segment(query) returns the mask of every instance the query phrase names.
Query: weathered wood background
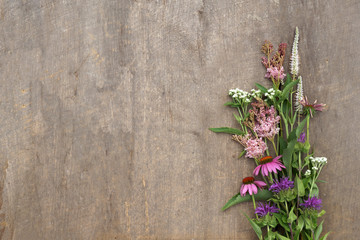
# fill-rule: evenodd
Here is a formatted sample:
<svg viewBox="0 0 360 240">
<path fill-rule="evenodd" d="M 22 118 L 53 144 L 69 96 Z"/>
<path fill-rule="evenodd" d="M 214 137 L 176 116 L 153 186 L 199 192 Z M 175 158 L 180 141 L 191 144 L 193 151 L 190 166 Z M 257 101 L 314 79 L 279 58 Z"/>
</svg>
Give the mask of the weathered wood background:
<svg viewBox="0 0 360 240">
<path fill-rule="evenodd" d="M 360 104 L 360 0 L 271 1 L 231 0 L 143 0 L 131 1 L 107 0 L 103 1 L 89 0 L 1 0 L 0 5 L 1 135 L 0 192 L 0 239 L 34 240 L 79 239 L 255 239 L 252 229 L 241 212 L 252 214 L 251 203 L 234 207 L 225 212 L 221 212 L 222 205 L 239 190 L 241 178 L 252 172 L 253 164 L 245 159 L 236 159 L 242 148 L 228 136 L 210 132 L 207 127 L 236 126 L 232 114 L 233 110 L 222 105 L 229 100 L 227 93 L 230 88 L 238 87 L 249 91 L 257 81 L 267 84 L 263 76 L 265 71 L 260 62 L 260 46 L 266 38 L 276 45 L 283 40 L 291 46 L 295 27 L 300 29 L 301 74 L 304 80 L 306 94 L 308 98 L 329 104 L 328 112 L 317 115 L 311 126 L 313 132 L 311 139 L 319 156 L 328 156 L 329 164 L 324 168 L 322 178 L 329 183 L 320 185 L 325 210 L 325 231 L 332 230 L 331 239 L 357 239 L 360 208 L 358 188 L 360 164 L 358 160 Z"/>
</svg>

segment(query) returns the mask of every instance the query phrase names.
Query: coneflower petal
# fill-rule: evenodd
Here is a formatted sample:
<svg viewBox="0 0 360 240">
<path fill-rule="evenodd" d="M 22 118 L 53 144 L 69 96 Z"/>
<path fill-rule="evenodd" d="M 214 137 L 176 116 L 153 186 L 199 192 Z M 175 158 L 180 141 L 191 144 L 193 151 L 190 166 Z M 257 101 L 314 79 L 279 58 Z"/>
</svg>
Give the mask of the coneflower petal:
<svg viewBox="0 0 360 240">
<path fill-rule="evenodd" d="M 253 186 L 255 186 L 253 183 L 248 185 L 247 184 L 249 194 L 252 195 L 253 191 Z"/>
<path fill-rule="evenodd" d="M 257 194 L 258 191 L 256 185 L 254 184 L 252 184 L 253 188 L 254 189 L 252 189 L 254 194 Z"/>
<path fill-rule="evenodd" d="M 241 196 L 245 196 L 246 192 L 247 185 L 243 184 L 240 189 L 240 192 Z"/>
<path fill-rule="evenodd" d="M 256 167 L 253 172 L 253 175 L 257 176 L 259 173 L 261 166 L 262 165 L 260 165 Z"/>
<path fill-rule="evenodd" d="M 261 169 L 264 176 L 268 176 L 268 172 L 267 165 L 266 163 L 265 165 L 263 165 Z"/>
</svg>

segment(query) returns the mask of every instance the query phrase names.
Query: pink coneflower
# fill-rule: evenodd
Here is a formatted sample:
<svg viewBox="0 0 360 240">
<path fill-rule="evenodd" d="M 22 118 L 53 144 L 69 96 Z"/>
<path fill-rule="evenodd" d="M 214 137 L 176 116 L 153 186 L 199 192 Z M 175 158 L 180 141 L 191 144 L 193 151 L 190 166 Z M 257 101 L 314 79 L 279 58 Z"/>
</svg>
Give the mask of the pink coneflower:
<svg viewBox="0 0 360 240">
<path fill-rule="evenodd" d="M 240 194 L 241 196 L 245 196 L 248 191 L 250 195 L 256 194 L 258 192 L 257 187 L 258 187 L 261 189 L 266 186 L 266 183 L 261 181 L 255 181 L 254 177 L 247 177 L 243 179 L 243 183 L 240 189 Z"/>
<path fill-rule="evenodd" d="M 253 174 L 256 176 L 259 174 L 261 168 L 261 172 L 263 176 L 267 176 L 272 172 L 277 173 L 277 170 L 281 171 L 281 168 L 287 168 L 278 160 L 283 156 L 281 155 L 278 156 L 274 158 L 270 157 L 272 156 L 267 156 L 260 159 L 260 163 L 254 170 Z"/>
<path fill-rule="evenodd" d="M 306 96 L 300 100 L 300 104 L 304 107 L 303 113 L 304 112 L 308 111 L 310 114 L 312 118 L 313 116 L 313 111 L 323 111 L 325 109 L 326 105 L 327 104 L 315 104 L 317 103 L 317 99 L 313 104 L 310 104 Z"/>
</svg>

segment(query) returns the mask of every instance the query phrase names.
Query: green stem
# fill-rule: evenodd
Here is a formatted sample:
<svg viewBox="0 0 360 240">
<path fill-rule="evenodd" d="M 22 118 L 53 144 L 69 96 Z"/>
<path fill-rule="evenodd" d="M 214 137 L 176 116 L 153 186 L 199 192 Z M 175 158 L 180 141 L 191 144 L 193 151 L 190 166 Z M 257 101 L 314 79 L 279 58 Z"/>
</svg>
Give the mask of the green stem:
<svg viewBox="0 0 360 240">
<path fill-rule="evenodd" d="M 308 114 L 307 116 L 307 134 L 306 135 L 308 144 L 309 142 L 309 134 L 310 126 L 309 128 L 310 123 L 309 119 L 310 121 L 310 118 Z M 309 155 L 310 150 L 309 148 L 307 155 Z"/>
<path fill-rule="evenodd" d="M 272 140 L 269 140 L 272 142 L 275 152 L 276 156 L 278 156 L 278 154 L 277 149 L 273 138 Z"/>
<path fill-rule="evenodd" d="M 255 199 L 254 195 L 251 195 L 254 208 L 254 210 L 256 210 L 256 206 Z M 257 219 L 258 219 L 258 215 L 255 213 Z"/>
<path fill-rule="evenodd" d="M 289 135 L 288 130 L 288 124 L 286 119 L 283 113 L 281 112 L 280 114 L 283 119 L 286 132 L 286 139 Z"/>
<path fill-rule="evenodd" d="M 270 156 L 268 148 L 266 150 L 267 155 Z M 264 141 L 265 139 L 265 143 L 267 147 L 267 139 L 265 137 Z"/>
<path fill-rule="evenodd" d="M 271 183 L 273 184 L 273 180 L 272 175 L 273 174 L 269 173 L 269 178 Z"/>
<path fill-rule="evenodd" d="M 299 172 L 299 177 L 301 180 L 301 173 L 302 169 L 301 160 L 301 153 L 299 150 L 299 157 L 298 155 L 299 159 L 298 162 L 299 160 L 299 170 L 298 168 Z"/>
</svg>

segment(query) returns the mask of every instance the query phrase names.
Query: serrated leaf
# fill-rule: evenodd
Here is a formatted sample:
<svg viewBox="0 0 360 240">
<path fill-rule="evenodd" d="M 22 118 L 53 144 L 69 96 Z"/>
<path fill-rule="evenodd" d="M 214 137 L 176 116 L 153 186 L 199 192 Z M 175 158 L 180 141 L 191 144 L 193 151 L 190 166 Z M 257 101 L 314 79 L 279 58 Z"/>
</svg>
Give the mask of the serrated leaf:
<svg viewBox="0 0 360 240">
<path fill-rule="evenodd" d="M 265 93 L 269 90 L 268 89 L 260 84 L 256 83 L 255 82 L 256 87 L 264 93 Z"/>
<path fill-rule="evenodd" d="M 259 239 L 262 239 L 262 231 L 260 227 L 251 219 L 244 213 L 244 214 L 250 223 L 255 232 Z"/>
<path fill-rule="evenodd" d="M 318 227 L 316 229 L 314 233 L 314 240 L 319 240 L 319 238 L 323 228 L 323 226 L 322 226 L 324 221 L 322 221 Z"/>
<path fill-rule="evenodd" d="M 238 194 L 234 195 L 223 207 L 222 209 L 223 211 L 229 208 L 230 207 L 243 202 L 247 202 L 252 200 L 251 196 L 248 194 L 244 195 L 246 196 L 241 196 L 239 192 Z M 256 194 L 254 196 L 256 201 L 265 201 L 269 199 L 273 196 L 273 193 L 267 190 L 261 190 Z"/>
<path fill-rule="evenodd" d="M 209 128 L 209 130 L 210 130 L 217 133 L 224 133 L 233 134 L 240 135 L 244 135 L 244 132 L 238 129 L 231 128 L 227 127 L 221 127 L 219 128 Z"/>
</svg>

